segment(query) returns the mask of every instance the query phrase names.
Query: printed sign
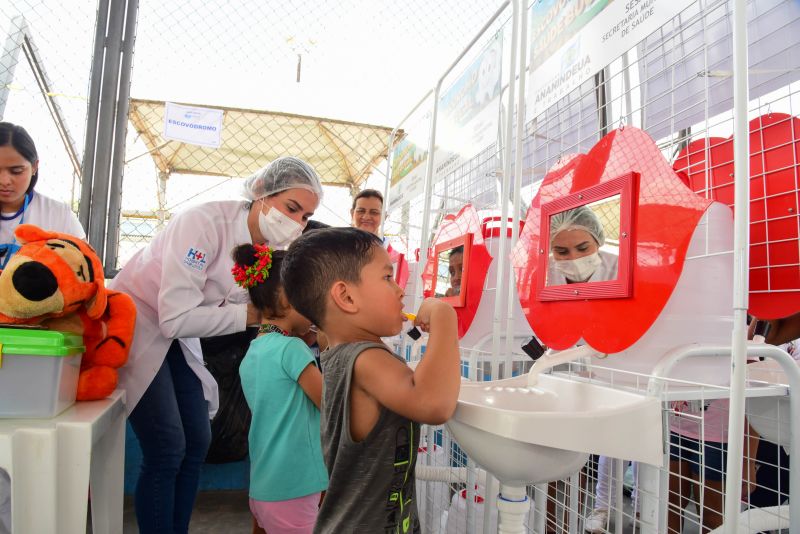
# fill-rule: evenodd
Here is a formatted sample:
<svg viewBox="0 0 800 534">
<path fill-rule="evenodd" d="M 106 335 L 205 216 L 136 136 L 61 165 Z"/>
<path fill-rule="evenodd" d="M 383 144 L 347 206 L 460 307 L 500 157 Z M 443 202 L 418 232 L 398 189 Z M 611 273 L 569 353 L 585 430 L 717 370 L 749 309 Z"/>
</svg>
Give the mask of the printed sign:
<svg viewBox="0 0 800 534">
<path fill-rule="evenodd" d="M 435 151 L 434 156 L 433 183 L 437 182 L 459 165 L 473 157 L 496 140 L 499 124 L 499 111 L 501 91 L 502 47 L 502 34 L 498 33 L 476 59 L 450 87 L 441 95 L 439 100 Z M 389 211 L 423 193 L 429 142 L 430 112 L 407 131 L 408 136 L 393 148 L 391 187 L 389 198 Z"/>
<path fill-rule="evenodd" d="M 692 4 L 695 0 L 557 0 L 543 0 L 534 4 L 530 11 L 531 40 L 530 45 L 531 68 L 526 103 L 528 122 L 570 92 Z"/>
<path fill-rule="evenodd" d="M 471 159 L 497 139 L 498 130 L 501 88 L 502 52 L 502 34 L 498 33 L 495 38 L 477 58 L 441 97 L 439 105 L 440 115 L 437 132 L 437 150 L 443 150 L 448 154 L 440 160 L 445 162 L 455 155 L 458 163 Z M 437 173 L 439 179 L 444 175 Z"/>
<path fill-rule="evenodd" d="M 221 141 L 223 114 L 222 110 L 188 106 L 167 102 L 165 106 L 164 129 L 163 134 L 164 138 L 212 148 L 219 148 Z"/>
</svg>

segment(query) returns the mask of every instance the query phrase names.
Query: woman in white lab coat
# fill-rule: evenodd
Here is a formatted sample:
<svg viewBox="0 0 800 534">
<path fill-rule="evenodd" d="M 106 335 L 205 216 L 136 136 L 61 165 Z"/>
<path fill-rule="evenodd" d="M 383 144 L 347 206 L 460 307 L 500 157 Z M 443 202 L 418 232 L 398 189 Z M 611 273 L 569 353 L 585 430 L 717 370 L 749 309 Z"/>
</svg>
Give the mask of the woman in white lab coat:
<svg viewBox="0 0 800 534">
<path fill-rule="evenodd" d="M 213 379 L 199 360 L 183 353 L 177 340 L 230 334 L 259 323 L 258 311 L 247 301 L 246 292 L 235 284 L 231 272 L 231 251 L 241 243 L 266 243 L 275 248 L 285 248 L 299 235 L 321 200 L 322 188 L 317 174 L 309 164 L 296 158 L 286 157 L 276 160 L 246 180 L 245 195 L 249 201 L 215 201 L 193 207 L 173 217 L 167 227 L 129 261 L 110 284 L 113 289 L 128 293 L 135 301 L 137 308 L 136 329 L 128 363 L 120 371 L 120 386 L 126 390 L 129 419 L 142 447 L 143 462 L 135 494 L 135 508 L 140 532 L 187 532 L 198 484 L 200 470 L 211 440 L 209 410 L 203 394 L 204 385 L 213 384 Z"/>
<path fill-rule="evenodd" d="M 590 207 L 581 206 L 576 208 L 552 215 L 550 222 L 550 247 L 551 254 L 546 281 L 546 286 L 562 285 L 572 283 L 613 280 L 617 278 L 618 255 L 601 249 L 606 242 L 602 224 Z"/>
</svg>

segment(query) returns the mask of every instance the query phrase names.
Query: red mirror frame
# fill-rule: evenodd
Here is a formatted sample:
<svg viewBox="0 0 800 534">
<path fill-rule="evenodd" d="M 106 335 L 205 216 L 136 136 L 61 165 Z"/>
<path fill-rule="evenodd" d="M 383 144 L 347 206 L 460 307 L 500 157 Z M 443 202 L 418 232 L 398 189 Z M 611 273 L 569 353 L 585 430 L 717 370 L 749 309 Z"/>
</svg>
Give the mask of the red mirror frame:
<svg viewBox="0 0 800 534">
<path fill-rule="evenodd" d="M 542 205 L 541 209 L 540 240 L 538 271 L 541 275 L 537 277 L 535 298 L 540 301 L 556 301 L 617 298 L 631 297 L 632 287 L 632 267 L 634 259 L 632 254 L 635 237 L 632 223 L 633 209 L 633 200 L 638 187 L 639 173 L 631 172 Z M 555 214 L 612 197 L 620 195 L 620 225 L 618 272 L 616 280 L 585 282 L 552 286 L 545 286 L 545 280 L 550 256 L 549 252 L 550 217 Z"/>
<path fill-rule="evenodd" d="M 395 282 L 403 288 L 403 284 L 401 284 L 401 278 L 403 263 L 405 260 L 405 255 L 402 253 L 396 253 L 396 256 L 391 258 L 394 270 L 394 274 Z"/>
<path fill-rule="evenodd" d="M 433 280 L 431 290 L 431 294 L 436 295 L 436 290 L 439 256 L 440 252 L 449 250 L 463 245 L 464 249 L 463 256 L 463 264 L 461 282 L 461 290 L 458 296 L 445 297 L 436 297 L 441 300 L 448 303 L 455 308 L 462 308 L 466 306 L 467 282 L 469 274 L 469 262 L 473 237 L 471 232 L 453 239 L 436 244 L 433 250 L 433 256 L 431 260 L 433 263 Z"/>
</svg>

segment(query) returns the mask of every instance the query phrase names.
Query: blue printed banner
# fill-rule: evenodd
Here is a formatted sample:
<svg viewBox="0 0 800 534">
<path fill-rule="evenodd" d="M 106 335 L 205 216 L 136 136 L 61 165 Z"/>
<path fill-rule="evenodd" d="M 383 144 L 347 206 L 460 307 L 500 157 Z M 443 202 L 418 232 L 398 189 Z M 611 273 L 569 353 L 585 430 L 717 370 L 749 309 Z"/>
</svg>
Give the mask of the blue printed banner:
<svg viewBox="0 0 800 534">
<path fill-rule="evenodd" d="M 165 111 L 163 138 L 175 140 L 186 143 L 214 148 L 219 148 L 221 141 L 223 110 L 181 105 L 176 103 L 166 102 Z"/>
<path fill-rule="evenodd" d="M 530 74 L 526 99 L 527 117 L 526 121 L 530 121 L 592 76 L 639 43 L 643 39 L 666 24 L 696 0 L 542 0 L 533 4 L 529 12 L 530 30 Z"/>
<path fill-rule="evenodd" d="M 436 134 L 436 146 L 434 150 L 432 183 L 436 183 L 466 161 L 474 157 L 497 140 L 501 98 L 502 67 L 503 59 L 502 34 L 498 32 L 480 53 L 442 94 L 439 100 L 439 115 Z M 423 192 L 428 154 L 431 113 L 429 112 L 406 128 L 406 137 L 393 148 L 392 169 L 389 209 L 408 202 Z"/>
</svg>

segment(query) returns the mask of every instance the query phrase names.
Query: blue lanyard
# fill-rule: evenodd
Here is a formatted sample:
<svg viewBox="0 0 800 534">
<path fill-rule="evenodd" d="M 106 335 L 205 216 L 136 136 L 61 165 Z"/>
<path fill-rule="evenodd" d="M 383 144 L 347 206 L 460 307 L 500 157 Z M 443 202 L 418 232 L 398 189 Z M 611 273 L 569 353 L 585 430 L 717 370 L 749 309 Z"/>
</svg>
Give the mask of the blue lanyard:
<svg viewBox="0 0 800 534">
<path fill-rule="evenodd" d="M 12 233 L 12 242 L 7 244 L 0 244 L 0 270 L 5 268 L 12 256 L 21 248 L 16 239 Z M 12 220 L 21 215 L 19 224 L 24 224 L 24 218 L 25 212 L 29 204 L 31 194 L 26 194 L 23 205 L 18 212 L 11 216 L 7 217 L 0 215 L 1 220 Z"/>
<path fill-rule="evenodd" d="M 0 214 L 0 220 L 14 220 L 22 214 L 24 220 L 24 213 L 29 205 L 30 198 L 32 197 L 33 193 L 30 193 L 26 193 L 24 198 L 24 202 L 20 209 L 15 213 L 13 215 L 7 216 Z M 23 224 L 23 220 L 21 219 L 19 224 Z"/>
</svg>

